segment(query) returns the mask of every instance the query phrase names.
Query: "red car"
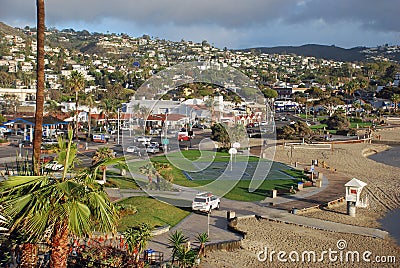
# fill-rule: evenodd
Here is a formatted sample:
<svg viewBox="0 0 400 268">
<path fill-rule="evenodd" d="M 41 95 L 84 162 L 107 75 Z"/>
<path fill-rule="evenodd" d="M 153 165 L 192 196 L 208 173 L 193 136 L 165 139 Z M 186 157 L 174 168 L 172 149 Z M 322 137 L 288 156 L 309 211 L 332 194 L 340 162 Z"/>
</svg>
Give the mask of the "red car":
<svg viewBox="0 0 400 268">
<path fill-rule="evenodd" d="M 190 139 L 190 135 L 189 137 L 188 132 L 179 132 L 178 135 L 178 141 L 189 141 Z"/>
</svg>

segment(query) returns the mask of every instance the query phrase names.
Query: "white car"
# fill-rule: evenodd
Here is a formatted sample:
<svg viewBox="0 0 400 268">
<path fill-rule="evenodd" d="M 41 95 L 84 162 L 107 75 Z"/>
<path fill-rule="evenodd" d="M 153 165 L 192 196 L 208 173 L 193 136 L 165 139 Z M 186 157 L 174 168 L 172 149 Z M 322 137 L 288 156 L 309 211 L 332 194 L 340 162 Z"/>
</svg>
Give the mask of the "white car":
<svg viewBox="0 0 400 268">
<path fill-rule="evenodd" d="M 52 161 L 44 165 L 44 168 L 48 170 L 57 171 L 61 171 L 65 168 L 64 167 L 63 165 L 58 163 L 57 161 Z"/>
<path fill-rule="evenodd" d="M 128 148 L 127 146 L 126 152 L 129 153 L 138 153 L 140 149 L 139 147 L 135 146 L 129 146 Z"/>
<path fill-rule="evenodd" d="M 194 211 L 198 211 L 210 213 L 212 209 L 219 209 L 220 205 L 220 201 L 219 197 L 216 196 L 209 192 L 204 192 L 202 193 L 196 194 L 196 195 L 192 203 L 192 210 Z"/>
<path fill-rule="evenodd" d="M 154 145 L 151 145 L 147 147 L 146 151 L 149 153 L 156 153 L 160 152 L 160 150 L 158 146 Z"/>
<path fill-rule="evenodd" d="M 151 139 L 152 138 L 144 136 L 140 136 L 136 138 L 137 143 L 138 142 L 145 143 L 149 143 Z"/>
</svg>

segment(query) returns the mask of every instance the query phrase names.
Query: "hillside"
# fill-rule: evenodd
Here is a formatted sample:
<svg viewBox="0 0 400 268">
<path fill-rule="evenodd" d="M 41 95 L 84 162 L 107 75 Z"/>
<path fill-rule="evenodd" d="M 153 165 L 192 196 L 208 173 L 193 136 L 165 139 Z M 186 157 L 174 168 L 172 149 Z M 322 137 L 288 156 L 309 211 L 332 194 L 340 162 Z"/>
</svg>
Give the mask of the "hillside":
<svg viewBox="0 0 400 268">
<path fill-rule="evenodd" d="M 244 51 L 256 51 L 261 53 L 272 54 L 295 54 L 301 56 L 310 56 L 329 60 L 342 61 L 348 61 L 352 62 L 357 61 L 367 61 L 382 57 L 385 57 L 395 61 L 400 62 L 400 52 L 395 52 L 387 50 L 385 46 L 372 49 L 364 47 L 356 47 L 348 49 L 342 48 L 335 46 L 331 46 L 312 44 L 306 44 L 308 45 L 296 46 L 288 46 L 268 47 L 264 47 L 252 48 L 241 50 Z"/>
<path fill-rule="evenodd" d="M 9 35 L 22 36 L 24 35 L 21 31 L 17 29 L 7 25 L 2 22 L 0 22 L 0 34 Z"/>
</svg>

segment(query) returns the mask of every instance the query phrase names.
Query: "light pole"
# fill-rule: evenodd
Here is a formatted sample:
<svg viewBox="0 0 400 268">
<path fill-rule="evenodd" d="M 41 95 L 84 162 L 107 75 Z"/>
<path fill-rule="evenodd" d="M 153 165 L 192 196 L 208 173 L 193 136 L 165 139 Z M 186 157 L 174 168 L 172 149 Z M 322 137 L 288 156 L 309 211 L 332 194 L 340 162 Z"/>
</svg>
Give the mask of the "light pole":
<svg viewBox="0 0 400 268">
<path fill-rule="evenodd" d="M 118 108 L 117 113 L 117 144 L 120 144 L 120 132 L 119 134 L 120 130 L 120 108 Z"/>
<path fill-rule="evenodd" d="M 210 237 L 209 233 L 210 233 L 209 227 L 210 225 L 210 217 L 211 211 L 212 210 L 208 211 L 207 216 L 207 236 Z"/>
</svg>

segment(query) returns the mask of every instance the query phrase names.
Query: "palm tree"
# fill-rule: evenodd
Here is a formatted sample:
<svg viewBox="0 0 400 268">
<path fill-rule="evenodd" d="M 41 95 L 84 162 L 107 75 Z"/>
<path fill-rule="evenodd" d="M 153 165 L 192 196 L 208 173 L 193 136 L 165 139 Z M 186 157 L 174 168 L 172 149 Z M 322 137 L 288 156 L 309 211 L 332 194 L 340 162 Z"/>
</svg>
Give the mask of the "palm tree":
<svg viewBox="0 0 400 268">
<path fill-rule="evenodd" d="M 108 125 L 108 120 L 111 114 L 116 112 L 116 108 L 118 105 L 117 100 L 105 98 L 101 100 L 100 104 L 100 108 L 102 109 L 105 116 L 105 120 L 107 127 Z"/>
<path fill-rule="evenodd" d="M 196 262 L 196 257 L 197 259 L 196 252 L 189 247 L 186 247 L 182 246 L 180 247 L 179 247 L 176 253 L 179 266 L 181 268 L 193 267 Z"/>
<path fill-rule="evenodd" d="M 209 97 L 205 102 L 206 107 L 209 107 L 211 111 L 211 121 L 215 120 L 214 119 L 215 105 L 218 103 L 213 99 L 215 98 Z"/>
<path fill-rule="evenodd" d="M 180 249 L 183 248 L 183 244 L 187 243 L 188 242 L 188 238 L 184 236 L 184 235 L 181 230 L 177 230 L 169 236 L 168 241 L 169 245 L 168 248 L 172 248 L 172 263 L 174 263 L 176 257 Z"/>
<path fill-rule="evenodd" d="M 196 239 L 200 244 L 199 248 L 198 257 L 204 257 L 206 254 L 205 245 L 209 240 L 208 234 L 205 232 L 206 233 L 201 233 L 197 234 Z"/>
<path fill-rule="evenodd" d="M 137 226 L 131 227 L 130 227 L 124 232 L 124 236 L 126 240 L 126 242 L 128 246 L 128 251 L 135 256 L 135 260 L 136 264 L 139 260 L 139 256 L 147 246 L 147 243 L 151 237 L 151 233 L 152 229 L 147 223 L 142 223 Z"/>
<path fill-rule="evenodd" d="M 67 82 L 70 89 L 71 90 L 75 93 L 75 106 L 76 104 L 75 111 L 75 139 L 78 140 L 78 108 L 79 92 L 83 89 L 84 89 L 85 84 L 85 80 L 83 75 L 77 71 L 73 71 L 72 73 L 71 71 L 71 75 Z"/>
<path fill-rule="evenodd" d="M 152 176 L 156 173 L 156 169 L 154 167 L 152 163 L 150 163 L 143 166 L 139 167 L 139 172 L 145 175 L 147 175 L 149 183 L 149 185 L 152 181 Z"/>
<path fill-rule="evenodd" d="M 44 90 L 45 86 L 44 75 L 44 57 L 45 53 L 44 49 L 45 31 L 45 5 L 44 0 L 36 0 L 37 12 L 37 76 L 36 104 L 35 117 L 34 135 L 33 142 L 33 168 L 35 176 L 40 174 L 40 150 L 42 142 L 43 113 L 44 111 Z"/>
<path fill-rule="evenodd" d="M 89 106 L 88 119 L 88 139 L 90 139 L 91 135 L 91 116 L 92 110 L 94 103 L 94 102 L 92 94 L 88 94 L 83 102 Z"/>
<path fill-rule="evenodd" d="M 106 182 L 106 174 L 107 166 L 102 164 L 104 163 L 103 162 L 107 163 L 108 160 L 115 158 L 114 151 L 111 149 L 107 147 L 101 147 L 97 149 L 92 158 L 92 164 L 95 165 L 100 165 L 100 168 L 103 172 L 102 179 L 103 177 L 102 184 L 105 184 Z"/>
<path fill-rule="evenodd" d="M 72 234 L 82 237 L 91 234 L 95 225 L 98 232 L 116 232 L 117 213 L 113 205 L 108 198 L 101 185 L 95 182 L 95 175 L 100 165 L 95 165 L 76 174 L 67 176 L 66 172 L 75 159 L 72 143 L 72 131 L 70 131 L 68 144 L 64 157 L 64 172 L 61 177 L 51 177 L 47 175 L 37 176 L 16 176 L 0 183 L 0 189 L 3 193 L 1 201 L 3 205 L 2 213 L 10 220 L 9 231 L 24 230 L 28 237 L 27 241 L 33 243 L 44 240 L 44 235 L 47 231 L 50 235 L 51 252 L 50 267 L 67 267 L 67 259 L 69 251 L 68 236 Z M 33 264 L 25 267 L 36 267 Z"/>
<path fill-rule="evenodd" d="M 47 100 L 46 102 L 46 106 L 44 107 L 44 111 L 45 110 L 47 114 L 54 115 L 56 115 L 59 111 L 60 113 L 60 108 L 57 102 L 53 100 Z"/>
<path fill-rule="evenodd" d="M 392 95 L 391 100 L 394 104 L 394 110 L 395 114 L 397 112 L 398 104 L 400 101 L 400 94 L 396 94 L 396 93 Z"/>
</svg>

